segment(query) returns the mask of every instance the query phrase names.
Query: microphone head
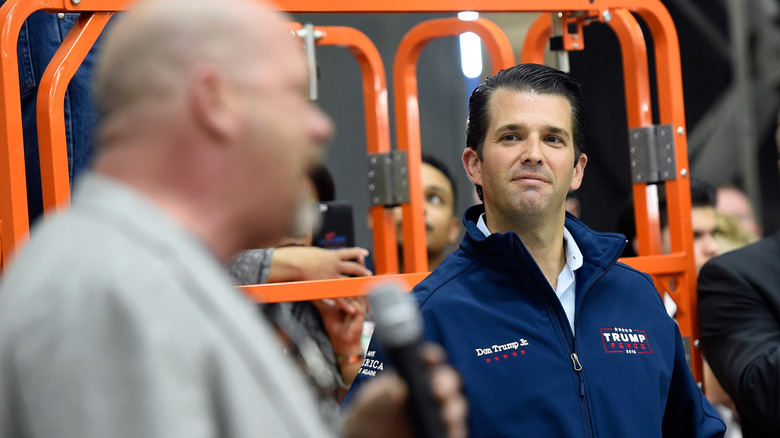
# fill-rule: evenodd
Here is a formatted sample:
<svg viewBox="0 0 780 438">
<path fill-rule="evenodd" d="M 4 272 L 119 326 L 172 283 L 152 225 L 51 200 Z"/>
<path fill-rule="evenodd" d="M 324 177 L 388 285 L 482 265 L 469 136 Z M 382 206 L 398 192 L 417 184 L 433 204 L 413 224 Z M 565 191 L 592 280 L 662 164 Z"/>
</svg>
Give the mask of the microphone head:
<svg viewBox="0 0 780 438">
<path fill-rule="evenodd" d="M 396 347 L 410 344 L 419 341 L 422 335 L 423 325 L 419 314 L 417 301 L 408 293 L 403 285 L 397 282 L 383 282 L 374 287 L 368 296 L 371 310 L 376 324 L 375 331 L 380 342 L 389 347 Z"/>
</svg>

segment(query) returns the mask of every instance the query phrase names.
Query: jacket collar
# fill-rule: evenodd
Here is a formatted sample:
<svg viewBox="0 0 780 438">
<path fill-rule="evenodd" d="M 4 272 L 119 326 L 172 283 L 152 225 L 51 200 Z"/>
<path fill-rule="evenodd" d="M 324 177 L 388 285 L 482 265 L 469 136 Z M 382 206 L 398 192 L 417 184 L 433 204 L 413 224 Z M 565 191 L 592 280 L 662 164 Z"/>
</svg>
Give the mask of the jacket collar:
<svg viewBox="0 0 780 438">
<path fill-rule="evenodd" d="M 523 265 L 533 262 L 530 266 L 537 265 L 519 237 L 515 232 L 501 233 L 496 233 L 486 236 L 477 226 L 478 218 L 485 211 L 483 203 L 467 208 L 463 216 L 463 221 L 466 231 L 461 246 L 464 251 L 469 252 L 478 251 L 481 257 L 488 257 L 487 263 L 516 268 L 516 262 L 513 257 L 507 257 L 509 253 L 515 254 Z M 625 237 L 615 233 L 603 233 L 594 231 L 573 215 L 566 213 L 565 227 L 571 234 L 583 255 L 584 264 L 597 268 L 605 269 L 614 264 L 621 253 L 626 243 Z"/>
</svg>

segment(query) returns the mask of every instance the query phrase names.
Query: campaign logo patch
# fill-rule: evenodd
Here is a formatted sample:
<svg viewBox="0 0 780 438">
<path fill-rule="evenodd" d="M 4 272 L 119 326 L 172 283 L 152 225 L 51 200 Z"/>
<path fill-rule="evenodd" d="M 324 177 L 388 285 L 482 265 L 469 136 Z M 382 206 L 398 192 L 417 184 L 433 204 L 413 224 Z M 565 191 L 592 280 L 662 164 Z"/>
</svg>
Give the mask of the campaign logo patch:
<svg viewBox="0 0 780 438">
<path fill-rule="evenodd" d="M 526 354 L 529 344 L 528 340 L 522 338 L 518 340 L 499 344 L 486 345 L 480 348 L 474 348 L 476 356 L 487 363 L 496 363 L 505 360 L 509 360 L 519 358 Z"/>
<path fill-rule="evenodd" d="M 616 327 L 610 328 L 601 328 L 601 334 L 606 353 L 643 354 L 653 353 L 647 334 L 644 330 Z"/>
</svg>

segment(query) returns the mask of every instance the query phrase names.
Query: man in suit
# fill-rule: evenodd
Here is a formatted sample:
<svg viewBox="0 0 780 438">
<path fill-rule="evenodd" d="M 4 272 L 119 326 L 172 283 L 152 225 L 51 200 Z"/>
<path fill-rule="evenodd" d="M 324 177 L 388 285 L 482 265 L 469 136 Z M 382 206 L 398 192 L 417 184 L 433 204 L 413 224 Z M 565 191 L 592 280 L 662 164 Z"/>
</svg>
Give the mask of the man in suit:
<svg viewBox="0 0 780 438">
<path fill-rule="evenodd" d="M 319 413 L 315 397 L 294 362 L 285 357 L 268 324 L 259 318 L 249 300 L 232 286 L 221 265 L 240 249 L 268 246 L 293 233 L 292 224 L 307 225 L 300 217 L 306 171 L 319 161 L 322 145 L 333 131 L 329 119 L 305 98 L 307 79 L 302 48 L 286 28 L 281 15 L 252 0 L 159 0 L 140 2 L 115 25 L 105 41 L 96 73 L 96 102 L 101 119 L 97 160 L 75 189 L 72 208 L 39 226 L 5 274 L 0 292 L 0 436 L 7 437 L 329 437 L 336 432 Z M 362 436 L 367 421 L 401 434 L 404 390 L 397 380 L 385 382 L 346 422 L 345 436 Z M 451 382 L 439 387 L 443 402 L 460 404 L 452 371 L 441 375 Z M 375 400 L 389 400 L 396 408 L 396 415 L 376 415 Z M 450 423 L 455 431 L 463 423 L 464 409 L 459 409 Z"/>
<path fill-rule="evenodd" d="M 717 379 L 733 400 L 741 420 L 743 437 L 747 438 L 780 436 L 780 233 L 776 233 L 757 242 L 714 258 L 704 265 L 699 274 L 698 287 L 700 333 L 703 351 Z M 780 129 L 778 129 L 778 144 L 780 148 Z"/>
</svg>

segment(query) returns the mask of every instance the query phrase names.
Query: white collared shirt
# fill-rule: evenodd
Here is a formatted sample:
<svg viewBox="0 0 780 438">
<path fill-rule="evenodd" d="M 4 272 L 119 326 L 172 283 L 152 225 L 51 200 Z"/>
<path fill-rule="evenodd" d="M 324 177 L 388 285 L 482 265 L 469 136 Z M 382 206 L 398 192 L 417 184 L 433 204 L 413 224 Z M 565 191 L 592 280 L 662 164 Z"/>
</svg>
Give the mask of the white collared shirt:
<svg viewBox="0 0 780 438">
<path fill-rule="evenodd" d="M 576 279 L 574 272 L 582 266 L 583 262 L 582 254 L 573 238 L 567 229 L 564 226 L 563 233 L 565 257 L 566 262 L 557 278 L 557 284 L 555 292 L 566 314 L 571 329 L 574 334 L 575 297 Z M 477 223 L 477 227 L 487 238 L 491 233 L 487 227 L 485 219 L 485 213 L 482 213 Z"/>
</svg>

